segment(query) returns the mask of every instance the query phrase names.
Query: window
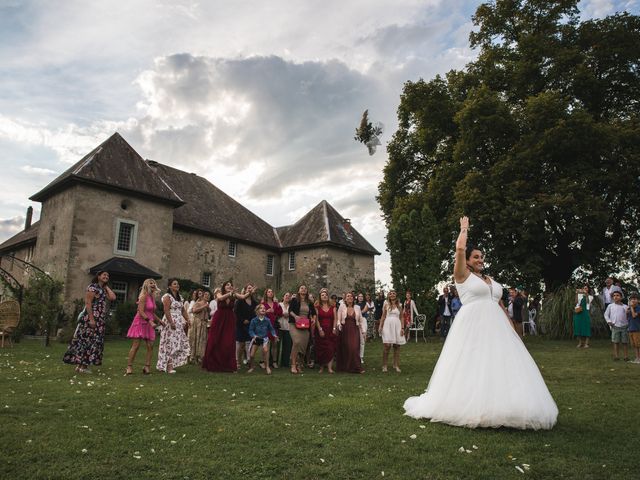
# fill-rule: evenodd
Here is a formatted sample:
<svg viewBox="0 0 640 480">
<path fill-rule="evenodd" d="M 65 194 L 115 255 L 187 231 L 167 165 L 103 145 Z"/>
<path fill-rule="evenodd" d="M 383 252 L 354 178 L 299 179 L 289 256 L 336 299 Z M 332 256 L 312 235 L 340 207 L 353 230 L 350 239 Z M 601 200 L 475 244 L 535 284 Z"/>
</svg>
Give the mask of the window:
<svg viewBox="0 0 640 480">
<path fill-rule="evenodd" d="M 207 272 L 206 272 L 202 274 L 201 284 L 205 287 L 210 287 L 211 285 L 211 273 Z"/>
<path fill-rule="evenodd" d="M 111 288 L 116 296 L 116 300 L 111 303 L 111 310 L 115 312 L 115 306 L 122 303 L 126 302 L 128 285 L 127 282 L 119 281 L 111 281 Z"/>
<path fill-rule="evenodd" d="M 114 252 L 120 254 L 135 255 L 135 251 L 137 235 L 137 221 L 117 219 L 116 226 L 116 234 Z"/>
<path fill-rule="evenodd" d="M 296 266 L 295 252 L 289 252 L 288 257 L 289 270 L 295 270 Z"/>
<path fill-rule="evenodd" d="M 275 259 L 274 255 L 267 255 L 266 275 L 271 276 L 273 276 L 274 272 L 274 259 Z"/>
<path fill-rule="evenodd" d="M 31 262 L 33 259 L 34 252 L 35 248 L 35 246 L 31 245 L 33 246 L 29 246 L 26 254 L 25 261 L 27 262 Z"/>
<path fill-rule="evenodd" d="M 55 241 L 55 226 L 51 226 L 49 233 L 49 245 L 53 245 Z"/>
<path fill-rule="evenodd" d="M 228 256 L 232 257 L 236 257 L 237 245 L 238 244 L 234 241 L 229 241 L 228 246 Z"/>
</svg>

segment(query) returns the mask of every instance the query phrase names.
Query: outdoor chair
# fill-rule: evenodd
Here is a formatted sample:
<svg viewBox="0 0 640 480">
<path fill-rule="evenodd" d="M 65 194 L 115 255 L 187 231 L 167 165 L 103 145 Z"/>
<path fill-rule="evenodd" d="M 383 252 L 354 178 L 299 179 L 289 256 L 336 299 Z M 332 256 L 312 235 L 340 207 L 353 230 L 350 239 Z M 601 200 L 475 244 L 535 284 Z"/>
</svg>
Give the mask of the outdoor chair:
<svg viewBox="0 0 640 480">
<path fill-rule="evenodd" d="M 0 303 L 0 348 L 4 348 L 5 338 L 6 337 L 9 345 L 12 345 L 11 335 L 15 330 L 19 322 L 20 316 L 20 304 L 14 300 L 9 300 Z"/>
<path fill-rule="evenodd" d="M 426 320 L 426 314 L 419 314 L 414 317 L 414 322 L 410 325 L 409 330 L 409 339 L 411 336 L 412 331 L 415 335 L 415 341 L 417 344 L 418 334 L 422 334 L 424 342 L 426 342 L 425 332 L 424 332 Z"/>
<path fill-rule="evenodd" d="M 523 321 L 523 336 L 526 335 L 527 328 L 527 324 L 529 327 L 529 333 L 532 335 L 537 335 L 537 333 L 536 322 L 535 322 L 537 314 L 537 310 L 533 309 L 535 310 L 530 310 L 528 313 L 528 319 L 529 320 Z"/>
</svg>

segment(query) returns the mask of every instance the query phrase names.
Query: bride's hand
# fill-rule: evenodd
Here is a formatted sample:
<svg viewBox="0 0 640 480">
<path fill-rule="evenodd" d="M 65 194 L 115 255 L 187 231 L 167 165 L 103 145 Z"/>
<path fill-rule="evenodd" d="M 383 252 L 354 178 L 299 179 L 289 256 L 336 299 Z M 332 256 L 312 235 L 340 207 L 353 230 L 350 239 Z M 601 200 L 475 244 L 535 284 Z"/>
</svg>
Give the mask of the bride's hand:
<svg viewBox="0 0 640 480">
<path fill-rule="evenodd" d="M 469 218 L 466 216 L 464 216 L 460 218 L 460 229 L 469 229 Z"/>
</svg>

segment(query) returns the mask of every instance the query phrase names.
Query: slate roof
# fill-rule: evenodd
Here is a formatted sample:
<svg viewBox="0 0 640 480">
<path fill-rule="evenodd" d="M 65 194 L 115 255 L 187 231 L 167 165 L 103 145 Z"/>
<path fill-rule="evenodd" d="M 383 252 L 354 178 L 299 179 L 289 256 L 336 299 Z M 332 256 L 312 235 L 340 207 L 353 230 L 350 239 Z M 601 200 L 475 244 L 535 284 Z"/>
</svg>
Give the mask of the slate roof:
<svg viewBox="0 0 640 480">
<path fill-rule="evenodd" d="M 39 221 L 36 221 L 27 229 L 20 232 L 12 237 L 8 239 L 0 245 L 0 252 L 7 252 L 20 247 L 27 245 L 31 243 L 36 243 L 39 227 Z"/>
<path fill-rule="evenodd" d="M 292 249 L 303 246 L 331 245 L 373 255 L 380 255 L 378 251 L 325 200 L 323 200 L 293 225 L 277 228 L 283 249 Z"/>
<path fill-rule="evenodd" d="M 110 275 L 117 274 L 131 277 L 146 278 L 152 278 L 157 279 L 162 278 L 162 275 L 142 265 L 130 258 L 117 257 L 113 257 L 105 261 L 90 268 L 90 273 L 95 274 L 99 271 L 107 271 Z"/>
<path fill-rule="evenodd" d="M 147 161 L 151 167 L 159 177 L 171 187 L 185 201 L 184 205 L 174 209 L 174 226 L 203 232 L 226 238 L 269 247 L 279 251 L 280 245 L 273 227 L 204 178 L 192 173 L 188 173 L 153 161 Z"/>
<path fill-rule="evenodd" d="M 181 198 L 164 183 L 149 167 L 142 157 L 116 132 L 114 134 L 50 183 L 43 189 L 32 196 L 30 200 L 42 202 L 55 193 L 75 183 L 85 183 L 128 192 L 139 196 L 148 197 L 177 206 L 184 203 Z"/>
</svg>

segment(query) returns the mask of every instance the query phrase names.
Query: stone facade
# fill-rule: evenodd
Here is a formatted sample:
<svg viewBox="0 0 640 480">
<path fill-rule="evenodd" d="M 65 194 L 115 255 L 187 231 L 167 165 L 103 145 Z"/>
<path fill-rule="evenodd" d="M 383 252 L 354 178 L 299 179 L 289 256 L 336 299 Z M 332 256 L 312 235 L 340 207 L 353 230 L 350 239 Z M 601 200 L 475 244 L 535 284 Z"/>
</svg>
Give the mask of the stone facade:
<svg viewBox="0 0 640 480">
<path fill-rule="evenodd" d="M 357 284 L 367 283 L 374 284 L 374 256 L 361 254 L 327 246 L 314 248 L 294 250 L 295 256 L 295 270 L 289 270 L 290 252 L 283 253 L 281 261 L 282 281 L 282 288 L 289 290 L 295 290 L 299 284 L 305 283 L 311 292 L 317 292 L 320 288 L 327 287 L 331 293 L 339 295 L 348 290 L 352 290 Z"/>
<path fill-rule="evenodd" d="M 260 287 L 269 286 L 278 289 L 280 276 L 279 265 L 280 254 L 276 251 L 236 242 L 235 243 L 235 256 L 229 256 L 229 240 L 219 238 L 203 234 L 174 229 L 172 239 L 170 271 L 172 276 L 180 278 L 187 278 L 201 283 L 204 272 L 211 274 L 210 286 L 212 290 L 219 286 L 225 281 L 231 279 L 236 287 L 240 289 L 245 284 L 251 282 Z M 272 275 L 267 275 L 267 255 L 274 256 Z"/>
<path fill-rule="evenodd" d="M 90 268 L 105 259 L 115 255 L 126 256 L 126 254 L 116 252 L 117 220 L 128 220 L 136 223 L 136 238 L 131 258 L 164 276 L 169 274 L 169 265 L 173 212 L 173 208 L 164 204 L 113 192 L 108 192 L 78 184 L 76 188 L 73 222 L 73 233 L 70 246 L 68 276 L 65 285 L 69 289 L 66 298 L 84 292 L 88 278 L 87 273 Z M 137 296 L 137 284 L 127 289 L 127 297 L 131 299 Z M 118 277 L 112 275 L 112 280 L 118 281 Z"/>
</svg>

